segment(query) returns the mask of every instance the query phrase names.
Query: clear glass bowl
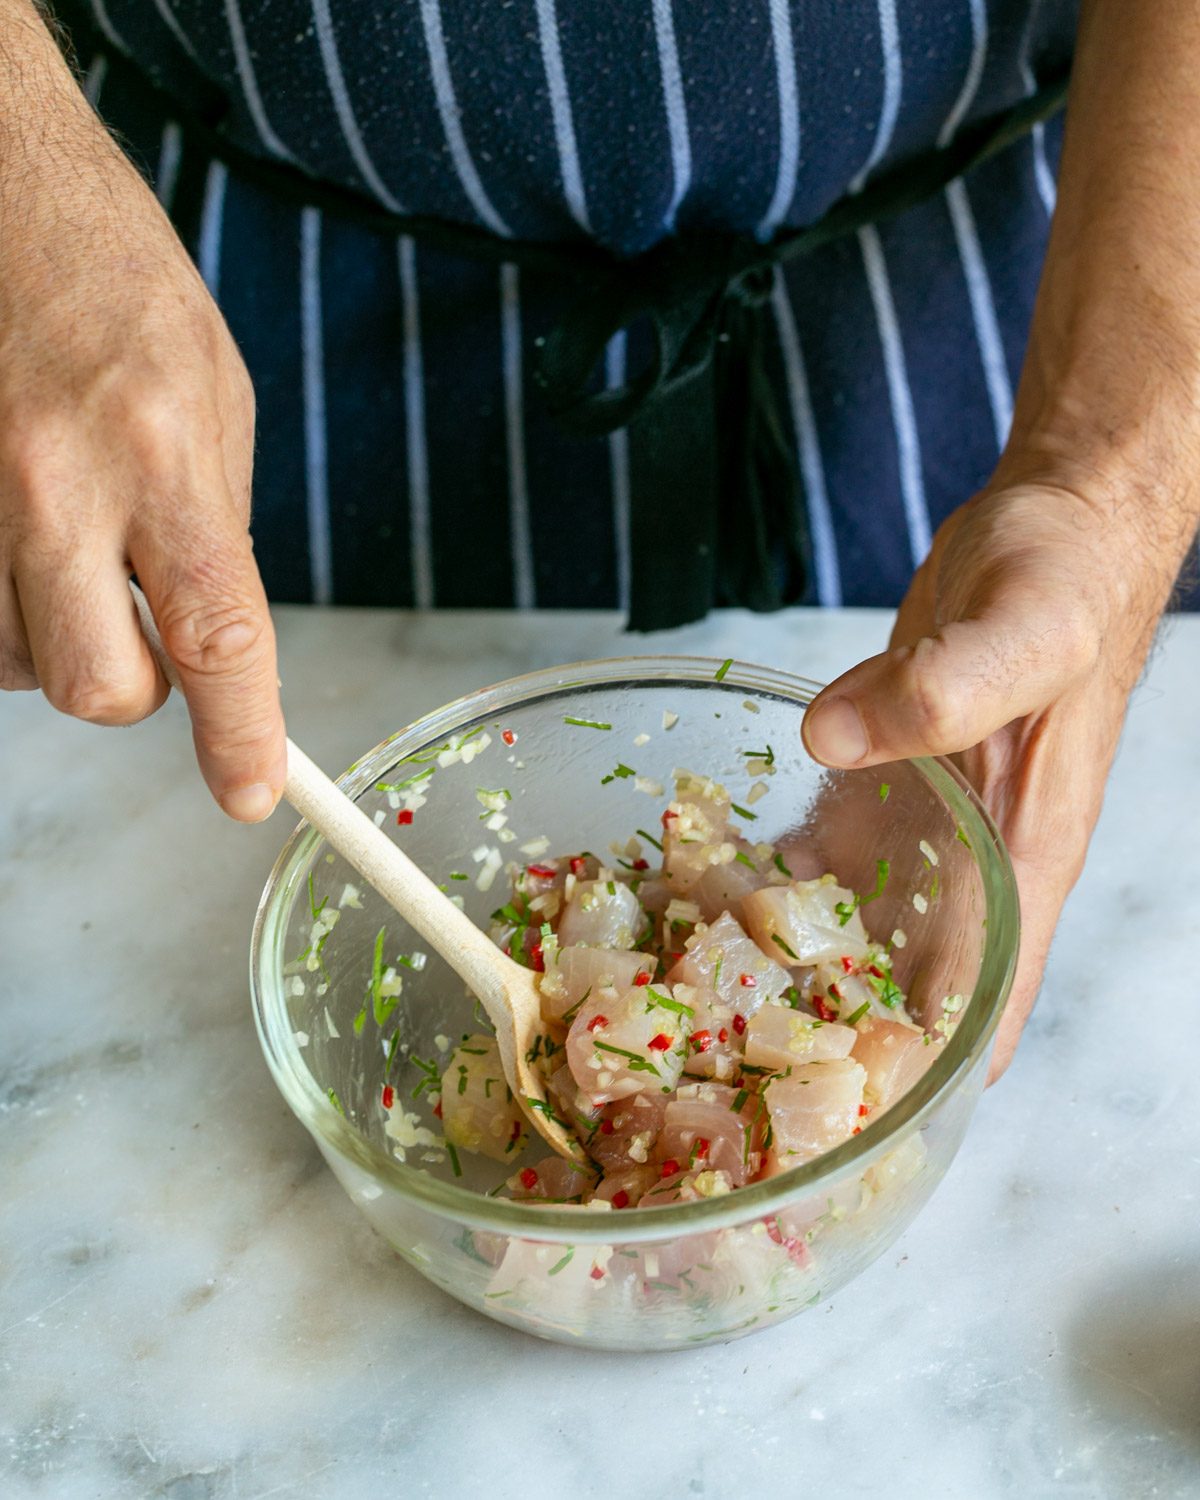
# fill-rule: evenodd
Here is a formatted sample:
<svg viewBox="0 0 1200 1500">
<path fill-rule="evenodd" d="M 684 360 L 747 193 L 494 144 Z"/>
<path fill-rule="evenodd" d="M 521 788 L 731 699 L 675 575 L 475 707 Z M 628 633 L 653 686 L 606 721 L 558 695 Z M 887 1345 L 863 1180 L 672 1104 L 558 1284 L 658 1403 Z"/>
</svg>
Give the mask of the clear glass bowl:
<svg viewBox="0 0 1200 1500">
<path fill-rule="evenodd" d="M 340 784 L 486 927 L 490 912 L 509 898 L 504 871 L 483 891 L 495 854 L 525 864 L 545 837 L 547 852 L 603 851 L 638 828 L 654 831 L 666 797 L 614 769 L 621 764 L 668 789 L 676 766 L 712 775 L 745 804 L 756 781 L 769 788 L 754 804 L 754 836 L 799 849 L 857 891 L 872 891 L 879 858 L 891 864 L 886 889 L 863 912 L 873 938 L 895 938 L 895 973 L 919 1016 L 944 1042 L 934 1063 L 905 1097 L 828 1155 L 723 1197 L 648 1210 L 541 1207 L 488 1196 L 515 1167 L 462 1154 L 461 1174 L 430 1138 L 411 1140 L 399 1160 L 381 1099 L 387 1086 L 424 1131 L 439 1132 L 421 1086 L 430 1062 L 444 1063 L 448 1044 L 480 1026 L 460 979 L 432 952 L 422 968 L 397 967 L 403 990 L 376 1013 L 370 998 L 378 933 L 383 964 L 422 949 L 419 940 L 305 823 L 290 837 L 270 877 L 257 914 L 250 967 L 256 1022 L 272 1076 L 354 1202 L 402 1257 L 437 1285 L 487 1316 L 545 1338 L 618 1350 L 666 1350 L 730 1339 L 789 1317 L 831 1295 L 888 1247 L 924 1203 L 954 1157 L 979 1096 L 1017 953 L 1018 913 L 1012 874 L 998 834 L 961 776 L 944 761 L 920 760 L 855 772 L 828 772 L 802 750 L 799 721 L 818 684 L 757 666 L 669 656 L 592 662 L 539 672 L 472 694 L 427 716 L 375 748 L 345 774 Z M 479 791 L 509 793 L 504 830 L 490 829 Z M 397 810 L 416 790 L 426 799 L 402 827 Z"/>
</svg>

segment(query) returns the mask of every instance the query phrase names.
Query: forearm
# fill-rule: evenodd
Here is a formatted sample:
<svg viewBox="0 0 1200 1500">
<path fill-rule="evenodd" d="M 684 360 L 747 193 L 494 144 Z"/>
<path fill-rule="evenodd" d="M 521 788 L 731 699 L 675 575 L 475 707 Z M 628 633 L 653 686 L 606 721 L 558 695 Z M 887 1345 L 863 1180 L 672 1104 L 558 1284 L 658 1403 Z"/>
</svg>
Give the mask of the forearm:
<svg viewBox="0 0 1200 1500">
<path fill-rule="evenodd" d="M 98 234 L 110 230 L 123 237 L 131 224 L 126 201 L 130 193 L 148 197 L 145 186 L 87 102 L 43 18 L 31 0 L 0 0 L 0 269 L 9 287 L 15 274 L 21 281 L 55 261 L 64 218 L 76 204 L 80 218 Z"/>
<path fill-rule="evenodd" d="M 1200 517 L 1200 221 L 1200 8 L 1189 0 L 1085 0 L 1069 103 L 1058 203 L 1001 481 L 1040 476 L 1094 500 L 1105 522 L 1128 521 L 1145 541 L 1155 604 L 1161 608 Z"/>
</svg>

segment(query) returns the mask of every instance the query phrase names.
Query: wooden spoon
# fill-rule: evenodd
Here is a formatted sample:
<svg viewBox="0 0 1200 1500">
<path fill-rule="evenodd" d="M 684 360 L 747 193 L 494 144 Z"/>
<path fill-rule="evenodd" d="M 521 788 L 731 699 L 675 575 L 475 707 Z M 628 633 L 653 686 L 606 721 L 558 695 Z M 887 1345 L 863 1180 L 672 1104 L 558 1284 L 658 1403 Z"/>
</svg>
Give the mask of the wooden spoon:
<svg viewBox="0 0 1200 1500">
<path fill-rule="evenodd" d="M 284 797 L 458 973 L 482 1005 L 495 1032 L 506 1082 L 530 1124 L 558 1154 L 585 1165 L 589 1162 L 579 1142 L 556 1118 L 546 1097 L 542 1080 L 526 1059 L 541 1029 L 539 994 L 532 973 L 502 953 L 422 870 L 289 738 Z M 131 583 L 146 640 L 169 685 L 182 692 L 178 672 L 166 654 L 144 595 Z"/>
</svg>

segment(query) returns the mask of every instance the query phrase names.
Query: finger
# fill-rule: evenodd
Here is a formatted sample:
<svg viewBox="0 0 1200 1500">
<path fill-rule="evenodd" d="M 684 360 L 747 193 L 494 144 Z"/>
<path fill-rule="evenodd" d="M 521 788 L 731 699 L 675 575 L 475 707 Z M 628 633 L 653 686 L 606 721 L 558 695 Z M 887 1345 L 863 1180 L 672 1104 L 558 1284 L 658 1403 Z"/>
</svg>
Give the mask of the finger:
<svg viewBox="0 0 1200 1500">
<path fill-rule="evenodd" d="M 38 681 L 29 646 L 27 634 L 16 591 L 16 586 L 10 572 L 6 570 L 0 575 L 0 691 L 26 691 L 38 688 Z"/>
<path fill-rule="evenodd" d="M 950 754 L 971 747 L 1016 718 L 1039 711 L 1077 681 L 1094 661 L 1096 648 L 1066 604 L 1060 619 L 1048 618 L 1043 599 L 1032 610 L 1028 602 L 1015 597 L 975 618 L 951 623 L 909 645 L 897 646 L 855 667 L 821 692 L 806 713 L 802 733 L 809 752 L 821 763 L 845 767 L 869 765 L 912 756 Z"/>
<path fill-rule="evenodd" d="M 197 757 L 207 785 L 226 812 L 239 821 L 256 822 L 268 817 L 281 795 L 286 773 L 285 731 L 279 698 L 274 633 L 263 588 L 253 557 L 248 534 L 237 523 L 233 505 L 226 503 L 209 531 L 174 532 L 169 541 L 155 529 L 131 537 L 131 556 L 158 625 L 165 651 L 177 666 L 192 718 Z"/>
<path fill-rule="evenodd" d="M 1041 988 L 1043 974 L 1061 907 L 1068 887 L 1056 873 L 1046 872 L 1014 860 L 1021 900 L 1022 925 L 1019 956 L 1012 989 L 999 1026 L 988 1075 L 989 1086 L 1001 1077 L 1011 1062 L 1023 1030 L 1033 1010 Z"/>
<path fill-rule="evenodd" d="M 127 725 L 140 721 L 160 707 L 168 690 L 140 631 L 128 587 L 128 574 L 117 545 L 99 554 L 65 546 L 29 548 L 14 558 L 15 595 L 24 623 L 36 678 L 50 703 L 64 713 L 100 725 Z"/>
</svg>

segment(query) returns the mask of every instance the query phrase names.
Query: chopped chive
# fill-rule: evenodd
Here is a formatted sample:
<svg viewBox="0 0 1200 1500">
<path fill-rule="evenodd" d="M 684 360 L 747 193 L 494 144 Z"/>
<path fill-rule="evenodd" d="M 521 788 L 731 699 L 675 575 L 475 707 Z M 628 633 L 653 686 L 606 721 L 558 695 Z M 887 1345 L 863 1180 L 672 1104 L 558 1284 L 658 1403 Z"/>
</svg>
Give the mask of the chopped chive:
<svg viewBox="0 0 1200 1500">
<path fill-rule="evenodd" d="M 327 904 L 328 897 L 322 899 L 320 903 L 316 902 L 314 885 L 315 877 L 315 871 L 309 871 L 307 882 L 310 910 L 313 922 L 315 922 Z"/>
<path fill-rule="evenodd" d="M 340 1114 L 345 1118 L 346 1112 L 335 1089 L 331 1087 L 327 1091 L 327 1095 L 330 1101 Z"/>
<path fill-rule="evenodd" d="M 846 1020 L 844 1024 L 853 1026 L 870 1010 L 870 1001 L 865 1001 L 862 1005 L 855 1010 Z"/>
<path fill-rule="evenodd" d="M 772 940 L 795 962 L 799 962 L 798 955 L 779 934 L 773 933 Z"/>
<path fill-rule="evenodd" d="M 880 784 L 879 789 L 879 798 L 881 803 L 886 802 L 890 793 L 890 784 L 885 782 Z"/>
<path fill-rule="evenodd" d="M 604 731 L 612 730 L 612 723 L 596 721 L 570 716 L 564 716 L 564 723 L 570 725 Z"/>
<path fill-rule="evenodd" d="M 739 1090 L 730 1106 L 731 1112 L 739 1113 L 749 1098 L 749 1091 L 743 1088 Z"/>
<path fill-rule="evenodd" d="M 663 994 L 652 987 L 647 987 L 647 995 L 653 997 L 653 1002 L 647 1009 L 662 1008 L 672 1012 L 694 1018 L 694 1009 L 685 1004 Z"/>
<path fill-rule="evenodd" d="M 629 1060 L 630 1071 L 639 1072 L 648 1072 L 660 1077 L 662 1076 L 659 1069 L 645 1058 L 634 1052 L 609 1044 L 597 1040 L 593 1045 L 598 1050 L 621 1056 Z"/>
<path fill-rule="evenodd" d="M 636 831 L 639 836 L 647 840 L 650 844 L 661 852 L 663 847 L 660 841 L 643 829 L 638 828 Z"/>
<path fill-rule="evenodd" d="M 537 1112 L 565 1129 L 570 1129 L 569 1122 L 562 1119 L 556 1115 L 547 1101 L 531 1096 L 525 1096 L 525 1102 L 528 1108 Z"/>
<path fill-rule="evenodd" d="M 970 842 L 963 828 L 959 824 L 956 828 L 956 838 L 969 850 L 973 850 Z"/>
<path fill-rule="evenodd" d="M 619 763 L 612 772 L 601 778 L 601 785 L 605 785 L 616 779 L 628 779 L 637 775 L 636 771 L 622 763 Z"/>
<path fill-rule="evenodd" d="M 353 1030 L 355 1035 L 361 1035 L 365 1024 L 367 1011 L 365 1002 L 353 1021 Z"/>
<path fill-rule="evenodd" d="M 742 757 L 748 759 L 755 759 L 762 760 L 766 765 L 770 766 L 774 764 L 775 756 L 772 748 L 768 743 L 764 751 L 752 750 L 747 750 L 739 752 Z"/>
<path fill-rule="evenodd" d="M 568 1247 L 566 1252 L 558 1262 L 549 1270 L 548 1275 L 552 1276 L 557 1274 L 563 1270 L 572 1260 L 575 1253 L 575 1247 Z"/>
<path fill-rule="evenodd" d="M 878 859 L 876 863 L 876 883 L 874 891 L 870 894 L 859 898 L 859 904 L 867 904 L 877 899 L 882 895 L 890 877 L 890 862 L 886 859 Z"/>
<path fill-rule="evenodd" d="M 733 662 L 733 658 L 727 658 L 716 671 L 713 678 L 718 682 L 723 681 Z"/>
<path fill-rule="evenodd" d="M 468 874 L 463 872 L 450 872 L 449 877 L 450 881 L 466 881 L 470 878 Z"/>
<path fill-rule="evenodd" d="M 755 821 L 758 815 L 752 811 L 735 803 L 731 803 L 731 810 L 736 814 L 746 820 Z"/>
<path fill-rule="evenodd" d="M 441 1074 L 437 1065 L 433 1060 L 425 1061 L 413 1055 L 410 1062 L 425 1075 L 411 1092 L 411 1096 L 414 1100 L 427 1090 L 437 1091 L 441 1084 Z"/>
<path fill-rule="evenodd" d="M 393 1035 L 389 1044 L 388 1050 L 385 1061 L 385 1080 L 389 1077 L 399 1045 L 400 1034 L 398 1029 Z"/>
<path fill-rule="evenodd" d="M 375 789 L 382 792 L 399 792 L 407 789 L 434 775 L 437 768 L 436 766 L 430 766 L 401 781 L 393 783 L 379 782 L 375 783 Z"/>
<path fill-rule="evenodd" d="M 774 866 L 785 876 L 789 879 L 793 878 L 792 873 L 785 863 L 781 854 L 776 852 L 773 861 Z"/>
<path fill-rule="evenodd" d="M 446 1141 L 447 1151 L 450 1157 L 452 1168 L 456 1177 L 461 1177 L 463 1174 L 457 1151 L 453 1143 Z"/>
<path fill-rule="evenodd" d="M 741 863 L 753 871 L 757 872 L 757 868 L 753 861 L 741 851 L 738 851 L 735 856 L 735 860 Z"/>
</svg>

